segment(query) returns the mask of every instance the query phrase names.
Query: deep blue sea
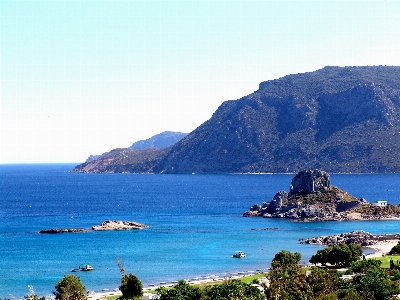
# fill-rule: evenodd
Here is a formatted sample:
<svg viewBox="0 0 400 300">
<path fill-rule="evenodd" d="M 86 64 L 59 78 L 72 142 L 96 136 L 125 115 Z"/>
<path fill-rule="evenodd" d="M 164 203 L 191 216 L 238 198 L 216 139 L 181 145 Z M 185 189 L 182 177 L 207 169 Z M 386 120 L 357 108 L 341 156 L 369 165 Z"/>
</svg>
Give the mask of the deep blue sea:
<svg viewBox="0 0 400 300">
<path fill-rule="evenodd" d="M 223 276 L 231 272 L 245 272 L 269 267 L 274 254 L 283 249 L 302 252 L 302 260 L 306 261 L 322 246 L 300 245 L 298 239 L 362 229 L 374 233 L 400 233 L 400 221 L 363 221 L 303 223 L 280 219 L 246 218 L 241 216 L 253 204 L 270 200 L 278 190 L 288 190 L 293 174 L 233 175 L 147 175 L 125 174 L 82 174 L 68 172 L 75 166 L 70 164 L 49 164 L 44 165 L 0 165 L 0 298 L 21 297 L 29 293 L 28 285 L 32 285 L 38 295 L 50 295 L 56 283 L 74 268 L 86 263 L 94 267 L 94 271 L 77 273 L 89 291 L 99 291 L 106 288 L 111 290 L 119 286 L 121 277 L 116 258 L 120 258 L 127 272 L 136 274 L 142 281 L 144 286 L 182 279 L 214 275 Z M 400 175 L 331 174 L 331 183 L 359 198 L 363 197 L 370 201 L 385 200 L 393 204 L 400 204 Z M 37 233 L 42 229 L 67 227 L 78 228 L 89 228 L 106 220 L 120 220 L 135 221 L 147 224 L 150 228 L 136 231 L 76 233 L 51 235 Z M 246 251 L 246 259 L 233 259 L 232 254 L 238 250 Z M 276 226 L 278 230 L 263 231 L 251 230 Z"/>
</svg>

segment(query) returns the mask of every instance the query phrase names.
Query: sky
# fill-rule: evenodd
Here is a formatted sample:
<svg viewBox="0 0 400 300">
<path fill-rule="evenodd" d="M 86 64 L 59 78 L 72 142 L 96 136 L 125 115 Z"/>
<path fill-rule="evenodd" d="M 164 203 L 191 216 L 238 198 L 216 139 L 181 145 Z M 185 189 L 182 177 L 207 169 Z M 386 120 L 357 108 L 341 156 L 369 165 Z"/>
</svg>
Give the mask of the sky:
<svg viewBox="0 0 400 300">
<path fill-rule="evenodd" d="M 0 163 L 29 163 L 84 162 L 90 154 L 101 154 L 115 148 L 128 147 L 135 142 L 165 131 L 190 132 L 209 119 L 223 101 L 239 99 L 257 90 L 260 82 L 276 79 L 286 75 L 314 71 L 325 66 L 400 65 L 400 0 L 350 1 L 294 1 L 272 0 L 256 1 L 214 0 L 192 1 L 147 0 L 143 1 L 96 0 L 28 0 L 0 0 L 1 33 L 1 140 Z"/>
</svg>

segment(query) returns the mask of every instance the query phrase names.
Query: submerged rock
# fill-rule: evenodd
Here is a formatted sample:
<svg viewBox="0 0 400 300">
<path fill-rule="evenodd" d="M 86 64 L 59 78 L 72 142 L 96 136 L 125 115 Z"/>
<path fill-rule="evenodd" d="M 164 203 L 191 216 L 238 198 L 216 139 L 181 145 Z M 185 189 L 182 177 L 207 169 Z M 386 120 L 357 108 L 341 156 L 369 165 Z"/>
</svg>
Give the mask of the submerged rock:
<svg viewBox="0 0 400 300">
<path fill-rule="evenodd" d="M 65 233 L 76 233 L 89 232 L 92 230 L 88 229 L 84 229 L 68 228 L 55 228 L 51 229 L 45 229 L 38 232 L 41 233 L 52 234 Z"/>
</svg>

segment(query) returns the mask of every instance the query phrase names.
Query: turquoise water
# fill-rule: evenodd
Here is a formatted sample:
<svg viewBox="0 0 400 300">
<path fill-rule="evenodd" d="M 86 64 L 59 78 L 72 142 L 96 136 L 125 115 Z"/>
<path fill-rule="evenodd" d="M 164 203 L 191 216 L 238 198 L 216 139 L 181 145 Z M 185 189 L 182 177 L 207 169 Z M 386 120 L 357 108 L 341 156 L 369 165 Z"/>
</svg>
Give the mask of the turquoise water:
<svg viewBox="0 0 400 300">
<path fill-rule="evenodd" d="M 105 288 L 112 290 L 120 284 L 120 275 L 115 256 L 120 258 L 127 272 L 136 274 L 145 285 L 203 276 L 218 275 L 223 276 L 229 272 L 244 272 L 268 267 L 275 253 L 283 249 L 301 252 L 305 263 L 321 246 L 301 245 L 297 241 L 302 238 L 339 233 L 354 230 L 364 230 L 375 233 L 400 233 L 400 223 L 396 221 L 369 221 L 298 223 L 279 219 L 245 218 L 241 216 L 252 204 L 270 200 L 278 190 L 289 190 L 292 174 L 241 175 L 145 175 L 123 174 L 78 174 L 68 172 L 74 165 L 0 165 L 1 186 L 0 213 L 2 221 L 0 227 L 0 297 L 21 296 L 28 294 L 28 285 L 32 285 L 39 296 L 51 294 L 57 281 L 81 264 L 88 263 L 95 267 L 95 271 L 78 273 L 88 290 L 100 291 Z M 400 175 L 358 175 L 332 174 L 331 182 L 359 198 L 363 197 L 372 202 L 382 199 L 394 204 L 400 204 Z M 147 224 L 150 228 L 137 231 L 111 232 L 95 232 L 72 234 L 48 235 L 38 233 L 41 229 L 61 227 L 84 228 L 99 224 L 106 220 L 129 220 Z M 231 254 L 240 249 L 248 254 L 246 259 L 233 259 Z M 258 231 L 251 229 L 278 227 L 277 231 Z"/>
</svg>

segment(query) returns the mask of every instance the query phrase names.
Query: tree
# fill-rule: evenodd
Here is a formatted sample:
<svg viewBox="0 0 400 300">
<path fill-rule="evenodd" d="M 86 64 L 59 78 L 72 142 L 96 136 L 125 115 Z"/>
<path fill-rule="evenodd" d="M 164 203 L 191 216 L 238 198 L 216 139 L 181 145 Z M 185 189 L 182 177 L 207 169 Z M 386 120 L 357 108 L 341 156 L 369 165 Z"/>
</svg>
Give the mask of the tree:
<svg viewBox="0 0 400 300">
<path fill-rule="evenodd" d="M 316 254 L 311 257 L 310 263 L 320 263 L 325 265 L 327 263 L 334 265 L 345 267 L 350 266 L 351 262 L 357 261 L 359 257 L 362 253 L 362 249 L 360 245 L 356 244 L 351 244 L 347 245 L 343 243 L 336 245 L 320 250 L 318 250 Z"/>
<path fill-rule="evenodd" d="M 86 299 L 87 293 L 85 286 L 81 282 L 80 278 L 72 274 L 68 275 L 65 275 L 62 280 L 59 281 L 55 286 L 55 290 L 53 293 L 57 300 L 82 300 Z"/>
<path fill-rule="evenodd" d="M 389 255 L 391 255 L 400 254 L 400 240 L 397 245 L 396 245 L 390 250 Z"/>
<path fill-rule="evenodd" d="M 335 270 L 327 270 L 319 268 L 312 268 L 310 273 L 307 277 L 306 280 L 310 287 L 314 296 L 319 296 L 326 295 L 333 292 L 337 290 L 340 282 L 340 277 L 339 273 Z"/>
<path fill-rule="evenodd" d="M 366 276 L 359 276 L 354 278 L 354 282 L 357 290 L 361 292 L 373 294 L 373 297 L 369 299 L 382 300 L 389 300 L 392 296 L 400 293 L 400 287 L 398 281 L 391 281 L 389 276 L 385 270 L 380 268 L 373 267 L 367 270 Z"/>
<path fill-rule="evenodd" d="M 266 290 L 267 299 L 292 300 L 309 299 L 312 295 L 312 291 L 308 282 L 307 284 L 305 271 L 300 268 L 298 264 L 301 259 L 301 254 L 297 252 L 292 254 L 290 251 L 282 250 L 276 254 L 271 264 L 273 269 L 269 273 L 269 278 L 270 282 L 269 286 Z"/>
<path fill-rule="evenodd" d="M 283 250 L 277 253 L 276 253 L 274 258 L 272 261 L 271 266 L 274 268 L 282 267 L 286 267 L 292 265 L 297 265 L 301 259 L 301 255 L 299 252 L 291 253 L 292 252 L 285 250 Z"/>
<path fill-rule="evenodd" d="M 201 290 L 197 287 L 192 286 L 187 283 L 186 281 L 182 280 L 180 280 L 177 285 L 169 289 L 164 288 L 166 287 L 161 287 L 156 289 L 157 294 L 160 295 L 160 300 L 198 300 L 202 299 L 202 294 Z"/>
<path fill-rule="evenodd" d="M 143 294 L 143 289 L 141 281 L 133 274 L 123 274 L 122 276 L 120 289 L 122 293 L 124 299 L 141 299 L 141 298 Z"/>
</svg>

